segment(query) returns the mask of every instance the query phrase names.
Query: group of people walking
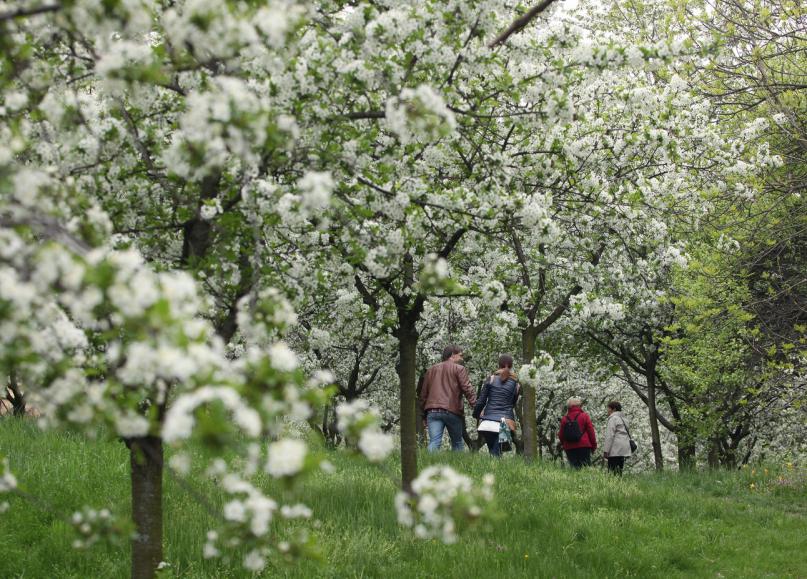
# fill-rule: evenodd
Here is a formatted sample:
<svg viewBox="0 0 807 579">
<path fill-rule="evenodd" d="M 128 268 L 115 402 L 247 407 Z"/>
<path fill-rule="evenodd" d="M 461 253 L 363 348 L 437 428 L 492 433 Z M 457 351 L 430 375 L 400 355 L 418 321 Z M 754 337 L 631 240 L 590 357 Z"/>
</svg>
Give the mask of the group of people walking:
<svg viewBox="0 0 807 579">
<path fill-rule="evenodd" d="M 565 452 L 570 465 L 575 468 L 579 468 L 590 465 L 593 451 L 597 448 L 596 433 L 591 418 L 582 408 L 582 399 L 573 396 L 567 402 L 567 413 L 561 418 L 558 437 Z M 610 471 L 621 474 L 624 467 L 625 459 L 632 455 L 632 442 L 627 423 L 622 413 L 621 402 L 613 400 L 609 402 L 607 406 L 608 418 L 605 439 L 603 446 L 603 456 L 606 460 Z"/>
<path fill-rule="evenodd" d="M 466 368 L 460 364 L 463 358 L 463 349 L 451 344 L 443 350 L 441 362 L 433 366 L 425 373 L 419 397 L 420 404 L 425 413 L 424 422 L 429 434 L 428 451 L 436 451 L 441 447 L 444 430 L 448 432 L 453 451 L 464 450 L 463 438 L 464 420 L 462 396 L 473 409 L 472 416 L 478 420 L 477 430 L 484 439 L 490 455 L 501 456 L 502 441 L 514 438 L 516 427 L 515 405 L 521 393 L 521 387 L 513 370 L 513 357 L 506 354 L 499 357 L 497 370 L 487 378 L 478 395 L 472 388 Z M 573 396 L 567 402 L 567 411 L 560 421 L 558 437 L 570 465 L 575 468 L 590 465 L 593 451 L 597 449 L 596 431 L 590 416 L 582 408 L 582 399 Z M 608 416 L 603 451 L 610 471 L 621 475 L 626 457 L 632 456 L 633 444 L 626 421 L 622 414 L 620 401 L 610 401 L 607 408 Z"/>
</svg>

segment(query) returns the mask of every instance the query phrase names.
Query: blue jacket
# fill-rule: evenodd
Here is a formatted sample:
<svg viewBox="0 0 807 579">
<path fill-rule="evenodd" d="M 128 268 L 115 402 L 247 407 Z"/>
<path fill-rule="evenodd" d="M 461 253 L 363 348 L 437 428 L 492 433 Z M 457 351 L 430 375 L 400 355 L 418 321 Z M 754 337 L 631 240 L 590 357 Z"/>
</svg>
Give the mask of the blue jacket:
<svg viewBox="0 0 807 579">
<path fill-rule="evenodd" d="M 483 386 L 473 411 L 473 417 L 477 419 L 481 417 L 486 420 L 499 421 L 503 418 L 515 420 L 514 407 L 520 392 L 518 382 L 512 377 L 503 383 L 499 375 L 494 375 L 491 382 L 490 378 Z"/>
</svg>

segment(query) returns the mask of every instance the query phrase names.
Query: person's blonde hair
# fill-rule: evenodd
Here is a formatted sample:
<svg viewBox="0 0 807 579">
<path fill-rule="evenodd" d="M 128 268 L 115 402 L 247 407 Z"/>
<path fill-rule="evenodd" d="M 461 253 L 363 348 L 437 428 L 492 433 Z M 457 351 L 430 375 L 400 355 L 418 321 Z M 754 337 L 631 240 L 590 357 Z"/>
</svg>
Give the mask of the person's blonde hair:
<svg viewBox="0 0 807 579">
<path fill-rule="evenodd" d="M 582 399 L 578 397 L 570 397 L 567 401 L 567 408 L 571 409 L 574 406 L 582 406 Z"/>
</svg>

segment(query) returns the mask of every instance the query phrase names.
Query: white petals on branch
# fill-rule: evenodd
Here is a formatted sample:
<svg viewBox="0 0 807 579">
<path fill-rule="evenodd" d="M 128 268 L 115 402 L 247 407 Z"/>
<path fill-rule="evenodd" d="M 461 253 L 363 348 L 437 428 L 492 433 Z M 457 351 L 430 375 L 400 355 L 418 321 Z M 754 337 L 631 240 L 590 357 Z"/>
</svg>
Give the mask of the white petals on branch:
<svg viewBox="0 0 807 579">
<path fill-rule="evenodd" d="M 379 426 L 380 412 L 363 399 L 357 399 L 350 402 L 343 403 L 336 407 L 337 421 L 337 427 L 349 443 L 354 445 L 372 462 L 381 462 L 391 453 L 394 447 L 394 440 L 391 436 L 381 431 Z"/>
<path fill-rule="evenodd" d="M 494 309 L 498 308 L 501 304 L 505 302 L 507 298 L 507 293 L 504 286 L 500 281 L 491 279 L 483 282 L 480 298 L 485 306 Z"/>
<path fill-rule="evenodd" d="M 260 415 L 244 401 L 234 389 L 227 387 L 216 387 L 208 386 L 179 396 L 168 411 L 162 433 L 165 441 L 169 443 L 189 438 L 195 424 L 194 413 L 198 407 L 216 401 L 220 402 L 231 412 L 234 422 L 250 436 L 255 437 L 261 433 L 262 423 Z"/>
<path fill-rule="evenodd" d="M 331 193 L 334 187 L 334 182 L 330 172 L 325 172 L 309 171 L 298 181 L 297 185 L 301 192 L 303 208 L 309 212 L 321 211 L 327 208 L 330 202 Z"/>
<path fill-rule="evenodd" d="M 492 474 L 485 474 L 481 485 L 476 484 L 468 477 L 457 472 L 448 466 L 437 465 L 426 468 L 412 483 L 413 497 L 401 492 L 396 497 L 395 502 L 399 524 L 413 529 L 416 537 L 423 539 L 437 538 L 447 544 L 456 542 L 459 523 L 472 522 L 482 516 L 494 497 L 493 487 L 495 480 Z"/>
<path fill-rule="evenodd" d="M 83 549 L 88 548 L 100 541 L 111 538 L 117 535 L 122 535 L 122 525 L 115 518 L 110 510 L 105 508 L 99 510 L 89 507 L 85 507 L 80 511 L 74 512 L 70 520 L 70 522 L 79 538 L 73 540 L 72 547 L 79 549 Z"/>
<path fill-rule="evenodd" d="M 143 416 L 134 413 L 130 411 L 115 420 L 115 429 L 118 435 L 124 438 L 133 438 L 144 437 L 149 433 L 150 427 L 149 420 Z"/>
<path fill-rule="evenodd" d="M 370 405 L 365 399 L 356 399 L 352 401 L 339 404 L 336 409 L 337 421 L 337 427 L 339 431 L 346 434 L 351 432 L 357 426 L 361 427 L 365 423 L 371 423 L 376 421 L 380 416 L 377 410 Z"/>
<path fill-rule="evenodd" d="M 294 352 L 290 349 L 286 343 L 282 342 L 278 342 L 271 345 L 268 352 L 269 357 L 273 367 L 281 371 L 290 372 L 296 369 L 299 364 L 297 357 Z"/>
<path fill-rule="evenodd" d="M 268 459 L 265 467 L 265 471 L 272 476 L 276 478 L 289 477 L 296 475 L 303 469 L 307 450 L 307 446 L 303 441 L 294 439 L 285 439 L 280 441 L 268 444 Z"/>
<path fill-rule="evenodd" d="M 358 444 L 358 447 L 370 462 L 381 462 L 394 450 L 394 441 L 392 436 L 375 429 L 368 428 L 362 431 Z"/>
<path fill-rule="evenodd" d="M 176 175 L 192 180 L 199 180 L 223 167 L 231 156 L 250 162 L 257 160 L 257 152 L 267 137 L 271 116 L 271 103 L 263 96 L 258 94 L 246 81 L 233 77 L 218 76 L 211 80 L 211 86 L 208 90 L 191 93 L 187 98 L 187 108 L 179 121 L 180 129 L 174 133 L 171 145 L 164 151 L 163 162 Z"/>
<path fill-rule="evenodd" d="M 95 70 L 100 76 L 105 77 L 115 76 L 118 72 L 125 73 L 126 69 L 138 66 L 145 63 L 153 57 L 152 48 L 145 39 L 139 42 L 119 39 L 110 43 L 106 51 L 96 64 Z"/>
<path fill-rule="evenodd" d="M 518 375 L 521 382 L 534 388 L 545 387 L 554 383 L 554 360 L 550 354 L 544 351 L 539 351 L 530 363 L 521 366 Z"/>
<path fill-rule="evenodd" d="M 297 323 L 297 316 L 292 305 L 277 288 L 262 288 L 256 293 L 248 295 L 239 300 L 237 316 L 238 326 L 247 343 L 252 346 L 267 347 L 276 340 L 277 334 L 282 334 L 289 328 Z"/>
<path fill-rule="evenodd" d="M 171 456 L 168 463 L 170 468 L 179 474 L 185 476 L 189 474 L 191 470 L 191 457 L 186 453 L 178 453 Z"/>
<path fill-rule="evenodd" d="M 401 141 L 405 143 L 422 138 L 427 140 L 449 135 L 456 128 L 456 121 L 453 114 L 446 105 L 442 97 L 427 85 L 421 85 L 415 89 L 404 89 L 398 97 L 390 98 L 386 104 L 385 117 L 390 131 L 396 134 Z"/>
</svg>

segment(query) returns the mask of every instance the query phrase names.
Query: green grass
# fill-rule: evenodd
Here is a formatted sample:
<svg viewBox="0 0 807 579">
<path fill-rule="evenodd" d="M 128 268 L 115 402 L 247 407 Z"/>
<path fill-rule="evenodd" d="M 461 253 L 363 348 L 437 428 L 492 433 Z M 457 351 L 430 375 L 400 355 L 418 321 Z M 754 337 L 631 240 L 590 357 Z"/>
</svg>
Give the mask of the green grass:
<svg viewBox="0 0 807 579">
<path fill-rule="evenodd" d="M 444 462 L 479 480 L 486 471 L 496 473 L 499 520 L 468 530 L 455 545 L 417 540 L 396 525 L 393 503 L 398 464 L 391 460 L 382 471 L 335 451 L 328 458 L 338 467 L 334 475 L 317 474 L 305 482 L 303 493 L 321 523 L 316 531 L 323 561 L 274 562 L 265 577 L 418 577 L 807 577 L 806 545 L 807 501 L 803 474 L 786 466 L 735 472 L 628 474 L 621 480 L 594 469 L 577 473 L 550 463 L 525 464 L 509 457 L 496 463 L 486 455 L 420 455 L 420 466 Z M 0 577 L 61 578 L 127 577 L 129 566 L 128 545 L 98 545 L 82 552 L 70 548 L 75 535 L 65 520 L 83 506 L 112 506 L 119 514 L 128 512 L 128 453 L 118 442 L 92 442 L 62 433 L 40 433 L 31 423 L 3 419 L 0 423 L 0 453 L 5 454 L 25 491 L 36 501 L 14 496 L 7 498 L 11 508 L 0 517 Z M 200 555 L 206 531 L 217 524 L 195 497 L 166 476 L 165 517 L 165 555 L 176 577 L 250 577 L 237 562 L 205 561 Z M 214 486 L 195 480 L 193 486 L 215 506 L 222 502 Z"/>
</svg>

